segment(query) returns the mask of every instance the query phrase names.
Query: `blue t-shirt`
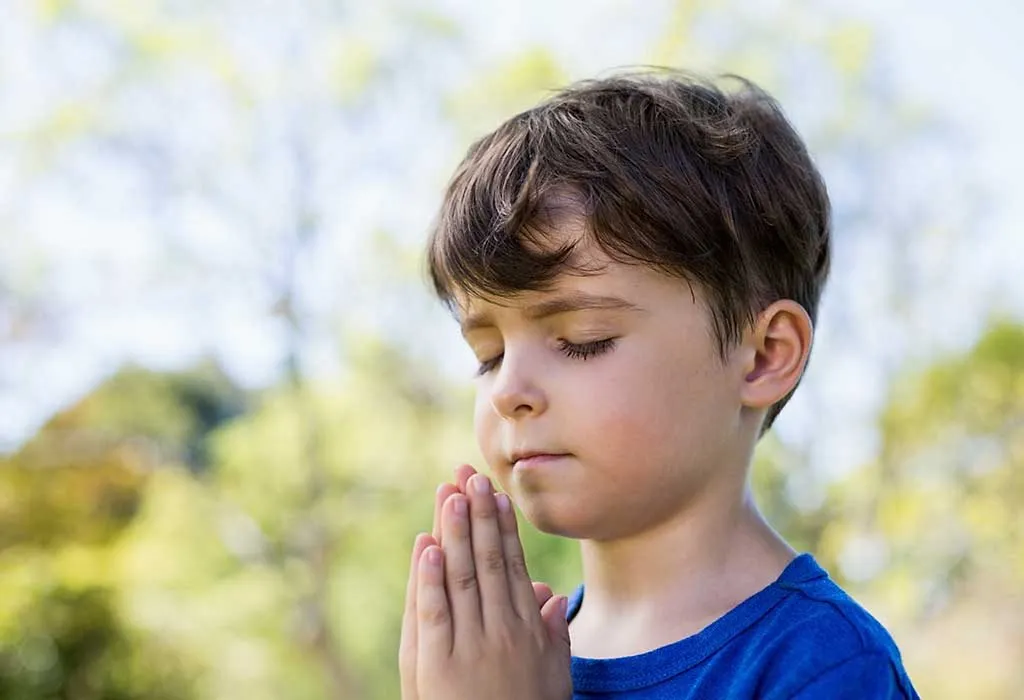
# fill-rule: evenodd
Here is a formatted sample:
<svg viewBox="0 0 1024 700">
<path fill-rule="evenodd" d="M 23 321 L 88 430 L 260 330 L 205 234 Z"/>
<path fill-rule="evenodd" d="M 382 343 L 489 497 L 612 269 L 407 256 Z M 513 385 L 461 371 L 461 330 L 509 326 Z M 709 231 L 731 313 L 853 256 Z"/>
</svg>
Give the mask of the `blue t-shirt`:
<svg viewBox="0 0 1024 700">
<path fill-rule="evenodd" d="M 678 700 L 714 698 L 742 699 L 919 700 L 903 667 L 897 647 L 883 626 L 839 588 L 809 554 L 802 554 L 791 562 L 776 581 L 751 597 L 700 632 L 672 644 L 634 656 L 606 659 L 572 658 L 573 700 Z M 582 585 L 569 600 L 568 616 L 571 622 L 583 602 Z"/>
</svg>

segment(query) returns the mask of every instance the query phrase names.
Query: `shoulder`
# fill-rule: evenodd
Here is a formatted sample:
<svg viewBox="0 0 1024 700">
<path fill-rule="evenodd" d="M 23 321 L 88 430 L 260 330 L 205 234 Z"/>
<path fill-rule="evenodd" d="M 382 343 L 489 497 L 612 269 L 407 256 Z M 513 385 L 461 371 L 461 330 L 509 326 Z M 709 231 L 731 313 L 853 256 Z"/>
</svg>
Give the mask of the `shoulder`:
<svg viewBox="0 0 1024 700">
<path fill-rule="evenodd" d="M 899 650 L 886 628 L 825 574 L 813 579 L 791 582 L 781 580 L 776 584 L 786 589 L 789 593 L 777 608 L 759 624 L 758 635 L 763 638 L 762 683 L 770 698 L 917 698 L 903 666 Z"/>
</svg>

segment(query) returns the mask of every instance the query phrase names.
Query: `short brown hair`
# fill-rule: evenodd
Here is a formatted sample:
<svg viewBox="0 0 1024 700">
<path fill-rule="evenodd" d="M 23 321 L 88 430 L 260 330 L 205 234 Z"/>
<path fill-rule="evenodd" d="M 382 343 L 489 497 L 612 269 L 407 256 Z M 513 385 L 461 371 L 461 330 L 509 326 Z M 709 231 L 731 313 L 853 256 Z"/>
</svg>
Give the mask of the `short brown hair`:
<svg viewBox="0 0 1024 700">
<path fill-rule="evenodd" d="M 814 321 L 830 262 L 830 207 L 826 187 L 801 140 L 774 99 L 751 82 L 731 75 L 740 88 L 728 93 L 711 82 L 674 71 L 650 71 L 576 83 L 531 109 L 515 116 L 473 144 L 451 180 L 428 245 L 428 268 L 437 295 L 451 307 L 457 292 L 493 299 L 548 288 L 556 276 L 571 266 L 572 243 L 552 252 L 531 244 L 554 222 L 549 212 L 567 197 L 586 222 L 588 234 L 614 260 L 646 264 L 699 286 L 707 300 L 716 341 L 722 353 L 739 339 L 759 311 L 780 298 L 800 303 Z M 788 399 L 788 395 L 767 413 L 766 430 Z"/>
</svg>

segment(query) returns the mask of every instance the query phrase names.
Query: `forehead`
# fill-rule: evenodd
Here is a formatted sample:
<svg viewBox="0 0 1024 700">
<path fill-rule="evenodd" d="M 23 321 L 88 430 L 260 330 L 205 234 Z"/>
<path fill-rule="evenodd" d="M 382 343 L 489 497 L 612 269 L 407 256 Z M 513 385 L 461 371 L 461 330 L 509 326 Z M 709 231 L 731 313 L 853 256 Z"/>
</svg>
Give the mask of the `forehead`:
<svg viewBox="0 0 1024 700">
<path fill-rule="evenodd" d="M 559 228 L 546 231 L 530 240 L 529 246 L 544 252 L 550 252 L 568 244 L 573 246 L 563 270 L 557 274 L 549 287 L 541 290 L 524 290 L 503 295 L 485 296 L 471 294 L 459 289 L 453 295 L 454 307 L 460 322 L 488 307 L 517 308 L 527 308 L 555 297 L 570 297 L 607 296 L 618 286 L 621 278 L 628 274 L 627 267 L 632 267 L 612 259 L 579 228 Z"/>
<path fill-rule="evenodd" d="M 471 293 L 456 284 L 448 299 L 464 334 L 476 328 L 494 326 L 494 317 L 510 311 L 528 319 L 537 319 L 559 313 L 594 309 L 623 311 L 685 306 L 703 302 L 694 284 L 678 275 L 672 275 L 651 265 L 607 252 L 598 242 L 590 223 L 574 199 L 566 198 L 548 203 L 542 225 L 522 233 L 520 239 L 528 254 L 546 254 L 570 248 L 570 252 L 560 270 L 545 288 L 490 294 Z"/>
<path fill-rule="evenodd" d="M 534 321 L 560 314 L 581 311 L 615 312 L 646 315 L 683 312 L 703 302 L 692 285 L 680 277 L 671 277 L 644 264 L 621 262 L 610 258 L 597 247 L 581 246 L 579 265 L 557 275 L 550 288 L 537 291 L 524 291 L 500 297 L 484 297 L 461 294 L 455 295 L 455 311 L 464 336 L 472 331 L 497 326 L 497 318 L 511 314 L 517 318 Z"/>
</svg>

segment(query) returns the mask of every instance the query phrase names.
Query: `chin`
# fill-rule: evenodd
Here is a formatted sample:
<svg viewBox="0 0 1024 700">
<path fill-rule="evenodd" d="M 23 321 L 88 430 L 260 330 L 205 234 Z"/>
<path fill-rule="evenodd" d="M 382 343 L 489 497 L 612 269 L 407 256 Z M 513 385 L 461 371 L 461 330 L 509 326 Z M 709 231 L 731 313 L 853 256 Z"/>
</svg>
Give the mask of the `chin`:
<svg viewBox="0 0 1024 700">
<path fill-rule="evenodd" d="M 525 518 L 538 530 L 546 534 L 573 539 L 588 539 L 593 533 L 594 523 L 588 523 L 583 514 L 571 508 L 560 508 L 549 504 L 539 503 L 534 499 L 527 498 L 517 503 Z"/>
</svg>

